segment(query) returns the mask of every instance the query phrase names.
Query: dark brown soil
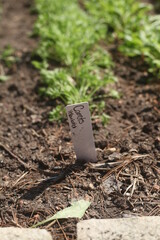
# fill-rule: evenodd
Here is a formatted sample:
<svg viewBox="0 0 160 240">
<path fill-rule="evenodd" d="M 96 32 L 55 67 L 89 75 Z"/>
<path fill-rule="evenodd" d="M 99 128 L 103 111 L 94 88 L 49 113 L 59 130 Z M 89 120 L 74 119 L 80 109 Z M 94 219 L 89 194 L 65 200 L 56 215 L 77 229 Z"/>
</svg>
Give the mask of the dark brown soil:
<svg viewBox="0 0 160 240">
<path fill-rule="evenodd" d="M 39 77 L 37 71 L 33 69 L 30 63 L 31 53 L 36 45 L 36 40 L 29 38 L 35 18 L 30 12 L 27 0 L 8 0 L 3 2 L 3 14 L 0 26 L 0 49 L 8 43 L 16 49 L 16 55 L 22 59 L 9 70 L 0 63 L 6 73 L 10 75 L 10 80 L 5 83 L 0 83 L 0 203 L 0 227 L 9 226 L 28 227 L 52 215 L 56 212 L 70 205 L 71 201 L 78 199 L 87 199 L 91 201 L 91 206 L 86 213 L 83 219 L 98 218 L 115 218 L 135 216 L 141 216 L 160 215 L 160 87 L 160 83 L 151 82 L 146 84 L 148 77 L 145 66 L 139 60 L 134 61 L 126 59 L 112 49 L 113 57 L 116 63 L 115 72 L 119 79 L 116 87 L 123 96 L 118 100 L 106 98 L 106 113 L 111 116 L 110 122 L 105 128 L 98 122 L 93 122 L 93 126 L 99 162 L 95 164 L 83 166 L 75 166 L 75 157 L 67 121 L 60 125 L 48 122 L 48 112 L 52 109 L 53 103 L 40 98 L 37 92 L 39 81 Z M 78 220 L 71 219 L 58 221 L 51 225 L 42 226 L 51 231 L 54 239 L 76 239 L 76 224 Z M 43 181 L 54 176 L 53 180 Z"/>
</svg>

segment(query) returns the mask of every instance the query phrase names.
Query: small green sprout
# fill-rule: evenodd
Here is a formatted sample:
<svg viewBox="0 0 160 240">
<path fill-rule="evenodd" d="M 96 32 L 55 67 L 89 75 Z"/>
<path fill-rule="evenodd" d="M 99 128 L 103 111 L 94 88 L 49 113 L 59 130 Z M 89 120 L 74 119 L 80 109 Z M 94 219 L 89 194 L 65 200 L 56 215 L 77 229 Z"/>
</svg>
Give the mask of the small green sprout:
<svg viewBox="0 0 160 240">
<path fill-rule="evenodd" d="M 14 56 L 15 52 L 15 50 L 9 45 L 7 46 L 6 46 L 4 50 L 2 52 L 0 58 L 8 68 L 12 67 L 13 64 L 17 61 L 18 61 L 18 58 Z"/>
</svg>

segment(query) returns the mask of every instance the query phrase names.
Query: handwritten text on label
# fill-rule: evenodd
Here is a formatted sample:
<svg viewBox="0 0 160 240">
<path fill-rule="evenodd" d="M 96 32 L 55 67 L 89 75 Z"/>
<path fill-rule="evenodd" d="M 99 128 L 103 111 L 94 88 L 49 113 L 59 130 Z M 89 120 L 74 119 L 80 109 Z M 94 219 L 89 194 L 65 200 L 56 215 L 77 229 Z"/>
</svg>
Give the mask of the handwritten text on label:
<svg viewBox="0 0 160 240">
<path fill-rule="evenodd" d="M 95 162 L 97 161 L 94 141 L 91 123 L 88 103 L 82 103 L 78 104 L 68 105 L 66 108 L 70 127 L 72 135 L 72 139 L 74 146 L 77 158 L 77 160 L 89 162 Z"/>
</svg>

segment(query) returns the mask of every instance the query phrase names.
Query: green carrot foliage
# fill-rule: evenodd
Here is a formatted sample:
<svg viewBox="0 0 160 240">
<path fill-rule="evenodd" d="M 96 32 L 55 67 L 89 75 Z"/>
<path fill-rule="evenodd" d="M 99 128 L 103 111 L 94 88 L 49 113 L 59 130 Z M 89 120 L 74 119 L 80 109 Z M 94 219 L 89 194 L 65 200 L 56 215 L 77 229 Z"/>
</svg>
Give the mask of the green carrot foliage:
<svg viewBox="0 0 160 240">
<path fill-rule="evenodd" d="M 119 0 L 115 1 L 109 0 L 84 0 L 84 4 L 87 10 L 97 21 L 105 23 L 109 30 L 108 35 L 111 39 L 119 39 L 120 45 L 119 50 L 129 57 L 141 56 L 148 65 L 149 67 L 149 72 L 156 74 L 160 79 L 160 62 L 159 58 L 160 54 L 160 15 L 151 15 L 150 12 L 152 9 L 151 5 L 149 4 L 142 3 L 136 0 Z"/>
<path fill-rule="evenodd" d="M 58 120 L 58 117 L 63 116 L 63 107 L 68 104 L 78 103 L 86 101 L 90 103 L 92 110 L 93 101 L 97 93 L 98 92 L 109 83 L 113 82 L 117 79 L 114 76 L 112 71 L 113 63 L 108 52 L 98 46 L 99 40 L 105 39 L 107 31 L 106 25 L 92 16 L 83 11 L 76 0 L 61 0 L 57 1 L 47 0 L 35 0 L 38 14 L 38 19 L 35 25 L 34 34 L 39 36 L 40 40 L 39 45 L 36 52 L 41 59 L 41 62 L 33 62 L 34 66 L 40 70 L 41 77 L 44 85 L 40 90 L 41 94 L 43 94 L 54 100 L 58 100 L 58 104 L 63 104 L 52 111 L 49 118 Z M 59 63 L 59 68 L 48 70 L 49 62 L 53 60 Z"/>
</svg>

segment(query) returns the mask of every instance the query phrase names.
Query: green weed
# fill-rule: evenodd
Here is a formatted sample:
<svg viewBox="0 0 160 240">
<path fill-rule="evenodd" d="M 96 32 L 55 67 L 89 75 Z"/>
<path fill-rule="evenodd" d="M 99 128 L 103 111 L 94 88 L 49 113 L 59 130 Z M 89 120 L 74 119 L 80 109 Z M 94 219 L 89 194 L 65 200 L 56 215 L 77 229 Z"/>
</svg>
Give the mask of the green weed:
<svg viewBox="0 0 160 240">
<path fill-rule="evenodd" d="M 15 50 L 9 45 L 5 47 L 5 48 L 2 52 L 0 56 L 0 61 L 1 59 L 8 68 L 12 67 L 12 66 L 18 59 L 14 56 Z"/>
<path fill-rule="evenodd" d="M 6 68 L 11 68 L 13 64 L 19 60 L 16 56 L 15 58 L 15 50 L 9 45 L 7 46 L 6 46 L 2 52 L 0 54 L 0 59 L 4 66 L 8 67 Z M 2 66 L 2 71 L 0 77 L 0 82 L 4 82 L 8 80 L 9 78 L 9 76 L 6 76 L 3 68 Z"/>
</svg>

